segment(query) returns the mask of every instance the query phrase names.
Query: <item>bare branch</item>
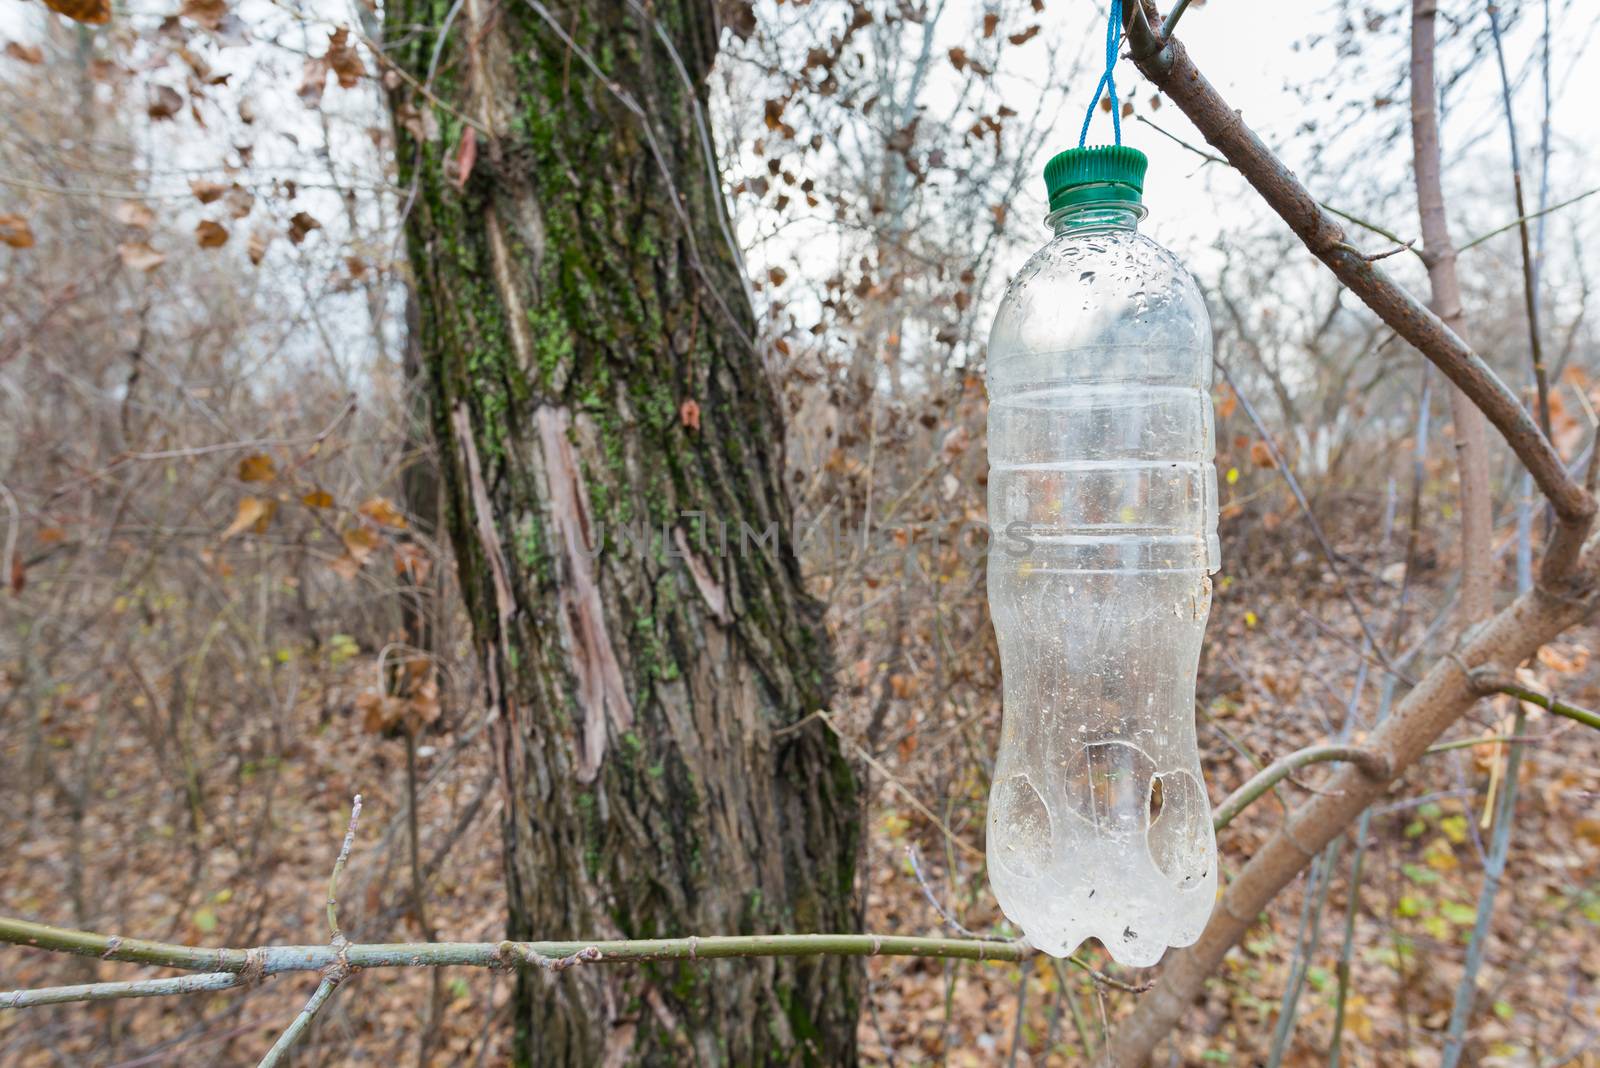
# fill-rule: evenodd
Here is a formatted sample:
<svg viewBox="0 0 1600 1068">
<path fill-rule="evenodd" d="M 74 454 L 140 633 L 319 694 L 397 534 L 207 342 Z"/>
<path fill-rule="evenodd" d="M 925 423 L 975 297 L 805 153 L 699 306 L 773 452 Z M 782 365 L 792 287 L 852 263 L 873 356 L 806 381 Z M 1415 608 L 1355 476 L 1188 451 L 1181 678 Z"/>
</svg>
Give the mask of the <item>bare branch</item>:
<svg viewBox="0 0 1600 1068">
<path fill-rule="evenodd" d="M 339 927 L 337 915 L 337 884 L 352 849 L 362 807 L 362 795 L 356 794 L 354 799 L 347 829 L 329 879 L 326 906 L 331 941 L 335 946 L 342 945 L 346 941 Z"/>
<path fill-rule="evenodd" d="M 339 963 L 328 968 L 308 1002 L 259 1063 L 258 1068 L 271 1068 L 281 1063 L 292 1048 L 300 1039 L 316 1015 L 326 1004 L 337 987 L 349 974 L 349 970 Z"/>
<path fill-rule="evenodd" d="M 1351 250 L 1342 228 L 1242 120 L 1194 65 L 1180 41 L 1161 42 L 1152 30 L 1143 3 L 1129 3 L 1126 17 L 1132 56 L 1142 73 L 1167 94 L 1224 157 L 1234 165 L 1311 251 L 1378 316 L 1444 372 L 1485 414 L 1507 441 L 1551 503 L 1562 523 L 1547 552 L 1544 576 L 1547 584 L 1565 579 L 1573 567 L 1596 510 L 1595 501 L 1566 469 L 1557 452 L 1515 395 L 1475 351 L 1470 348 L 1433 313 L 1373 263 Z"/>
<path fill-rule="evenodd" d="M 1371 778 L 1381 780 L 1389 776 L 1389 762 L 1381 752 L 1358 746 L 1330 744 L 1310 746 L 1286 755 L 1261 770 L 1238 788 L 1213 811 L 1214 830 L 1222 830 L 1245 808 L 1299 769 L 1321 762 L 1347 762 L 1355 765 Z"/>
<path fill-rule="evenodd" d="M 15 1009 L 77 1002 L 114 1000 L 179 995 L 208 991 L 219 991 L 249 984 L 249 976 L 238 972 L 215 972 L 142 980 L 108 982 L 0 992 L 0 1009 Z"/>
<path fill-rule="evenodd" d="M 545 942 L 451 942 L 376 944 L 348 943 L 342 950 L 326 945 L 271 946 L 253 950 L 223 949 L 202 950 L 175 944 L 134 940 L 9 918 L 0 918 L 0 942 L 101 958 L 177 968 L 237 973 L 245 970 L 253 956 L 260 961 L 260 976 L 324 969 L 344 959 L 353 969 L 460 966 L 501 968 L 510 964 L 540 966 L 540 960 L 556 960 L 596 950 L 580 963 L 611 963 L 783 956 L 919 956 L 987 962 L 1018 962 L 1035 951 L 1020 943 L 994 940 L 954 939 L 865 934 L 801 934 L 691 937 L 666 939 Z"/>
<path fill-rule="evenodd" d="M 1522 684 L 1512 677 L 1498 673 L 1492 669 L 1480 669 L 1472 673 L 1473 680 L 1482 694 L 1502 693 L 1545 709 L 1555 714 L 1596 729 L 1600 729 L 1600 715 L 1593 711 L 1562 701 L 1553 695 L 1548 695 Z"/>
</svg>

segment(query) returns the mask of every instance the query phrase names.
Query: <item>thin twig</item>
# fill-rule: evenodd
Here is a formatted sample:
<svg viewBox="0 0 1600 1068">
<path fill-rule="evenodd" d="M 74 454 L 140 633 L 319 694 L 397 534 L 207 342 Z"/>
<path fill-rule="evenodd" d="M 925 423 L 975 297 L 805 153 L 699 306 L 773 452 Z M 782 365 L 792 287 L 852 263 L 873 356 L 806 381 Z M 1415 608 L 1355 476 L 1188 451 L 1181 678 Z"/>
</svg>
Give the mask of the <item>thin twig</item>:
<svg viewBox="0 0 1600 1068">
<path fill-rule="evenodd" d="M 1524 685 L 1513 678 L 1499 674 L 1491 669 L 1481 669 L 1471 672 L 1471 677 L 1479 692 L 1485 694 L 1502 693 L 1593 728 L 1600 729 L 1600 715 L 1595 712 L 1566 702 L 1553 695 L 1543 693 Z"/>
<path fill-rule="evenodd" d="M 352 849 L 362 806 L 362 797 L 358 793 L 354 798 L 346 833 L 329 879 L 326 905 L 331 944 L 338 946 L 346 944 L 346 940 L 340 929 L 337 914 L 337 891 L 338 881 Z"/>
<path fill-rule="evenodd" d="M 1022 944 L 1006 941 L 865 934 L 798 934 L 694 937 L 632 940 L 513 942 L 424 942 L 381 944 L 348 943 L 341 949 L 328 945 L 292 945 L 239 949 L 205 949 L 168 943 L 130 939 L 9 918 L 0 918 L 0 942 L 106 959 L 202 971 L 242 972 L 254 958 L 262 976 L 324 969 L 344 959 L 352 969 L 456 966 L 498 968 L 516 964 L 542 965 L 541 960 L 557 960 L 596 951 L 573 963 L 628 963 L 644 961 L 695 960 L 784 956 L 916 956 L 989 962 L 1018 962 L 1035 952 Z"/>
<path fill-rule="evenodd" d="M 1297 770 L 1313 764 L 1327 762 L 1348 762 L 1356 765 L 1371 778 L 1380 779 L 1389 776 L 1389 761 L 1378 751 L 1358 746 L 1329 744 L 1309 746 L 1278 759 L 1245 782 L 1214 810 L 1213 819 L 1214 830 L 1222 830 L 1247 807 Z"/>
<path fill-rule="evenodd" d="M 1464 252 L 1525 223 L 1568 207 L 1600 192 L 1600 185 L 1566 200 L 1517 218 L 1464 243 L 1458 248 L 1458 252 Z"/>
<path fill-rule="evenodd" d="M 304 1007 L 259 1063 L 258 1068 L 273 1068 L 281 1063 L 290 1050 L 300 1039 L 316 1015 L 326 1004 L 337 987 L 348 975 L 348 969 L 336 964 L 327 969 L 317 987 Z"/>
<path fill-rule="evenodd" d="M 207 991 L 220 991 L 248 984 L 249 977 L 239 972 L 212 972 L 143 980 L 107 982 L 0 992 L 0 1009 L 15 1009 L 58 1004 L 179 995 Z"/>
</svg>

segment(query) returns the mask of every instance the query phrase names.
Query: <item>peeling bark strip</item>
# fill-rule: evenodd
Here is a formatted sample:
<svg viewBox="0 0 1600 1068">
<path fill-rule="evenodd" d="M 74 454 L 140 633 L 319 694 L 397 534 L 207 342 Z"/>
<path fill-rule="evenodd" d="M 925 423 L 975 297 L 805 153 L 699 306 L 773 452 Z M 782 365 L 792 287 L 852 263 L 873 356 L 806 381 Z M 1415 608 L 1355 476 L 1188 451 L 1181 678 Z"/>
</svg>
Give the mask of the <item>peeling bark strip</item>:
<svg viewBox="0 0 1600 1068">
<path fill-rule="evenodd" d="M 619 734 L 633 728 L 633 709 L 605 621 L 600 592 L 593 572 L 594 548 L 591 544 L 590 503 L 570 437 L 571 418 L 567 408 L 543 405 L 535 413 L 548 489 L 548 514 L 558 558 L 559 616 L 570 664 L 577 677 L 583 737 L 577 769 L 577 780 L 588 784 L 596 777 L 606 748 L 608 721 Z"/>
<path fill-rule="evenodd" d="M 515 611 L 515 599 L 506 562 L 494 524 L 494 511 L 484 480 L 473 434 L 471 418 L 464 404 L 458 401 L 451 409 L 451 420 L 457 445 L 462 455 L 479 546 L 489 564 L 499 627 L 498 641 L 503 647 L 510 637 L 512 621 Z"/>
<path fill-rule="evenodd" d="M 703 558 L 692 551 L 682 527 L 674 527 L 673 536 L 679 555 L 685 559 L 696 587 L 714 618 L 720 623 L 726 625 L 731 619 L 728 611 L 726 590 L 716 581 Z"/>
</svg>

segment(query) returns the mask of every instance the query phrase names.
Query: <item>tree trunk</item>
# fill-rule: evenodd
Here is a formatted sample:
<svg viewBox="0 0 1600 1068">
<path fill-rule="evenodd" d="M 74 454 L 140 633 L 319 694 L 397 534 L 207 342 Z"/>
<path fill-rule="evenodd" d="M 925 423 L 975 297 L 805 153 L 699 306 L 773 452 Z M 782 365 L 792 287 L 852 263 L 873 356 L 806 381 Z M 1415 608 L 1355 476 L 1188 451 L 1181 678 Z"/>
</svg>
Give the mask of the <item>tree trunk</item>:
<svg viewBox="0 0 1600 1068">
<path fill-rule="evenodd" d="M 1413 0 L 1410 78 L 1414 169 L 1425 261 L 1431 288 L 1430 307 L 1457 336 L 1466 339 L 1465 318 L 1456 266 L 1457 253 L 1450 235 L 1441 177 L 1441 155 L 1435 79 L 1436 0 Z M 1492 550 L 1493 521 L 1486 417 L 1456 385 L 1447 385 L 1454 430 L 1461 505 L 1462 566 L 1458 616 L 1464 627 L 1478 624 L 1493 611 L 1496 569 Z"/>
<path fill-rule="evenodd" d="M 393 89 L 401 184 L 417 188 L 407 224 L 452 539 L 488 687 L 507 795 L 505 837 L 511 939 L 571 939 L 852 929 L 858 806 L 852 773 L 822 722 L 797 723 L 827 700 L 831 666 L 816 604 L 802 590 L 782 484 L 782 425 L 726 219 L 703 107 L 718 31 L 710 2 L 655 0 L 654 4 L 464 0 L 399 0 L 387 36 L 409 77 Z M 523 972 L 515 1001 L 518 1061 L 529 1063 L 852 1063 L 859 969 L 844 959 L 820 957 Z M 427 136 L 431 96 L 440 135 Z"/>
</svg>

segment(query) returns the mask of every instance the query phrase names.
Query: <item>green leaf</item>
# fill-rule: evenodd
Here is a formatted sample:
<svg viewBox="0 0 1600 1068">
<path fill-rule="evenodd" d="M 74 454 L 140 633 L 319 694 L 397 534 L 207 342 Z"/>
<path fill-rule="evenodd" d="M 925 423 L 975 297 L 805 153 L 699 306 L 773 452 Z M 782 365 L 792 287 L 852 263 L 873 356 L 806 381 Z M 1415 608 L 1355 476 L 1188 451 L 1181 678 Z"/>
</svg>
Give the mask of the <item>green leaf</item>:
<svg viewBox="0 0 1600 1068">
<path fill-rule="evenodd" d="M 1402 869 L 1407 878 L 1418 885 L 1423 886 L 1432 885 L 1441 881 L 1438 873 L 1416 863 L 1408 863 L 1403 865 Z"/>
</svg>

